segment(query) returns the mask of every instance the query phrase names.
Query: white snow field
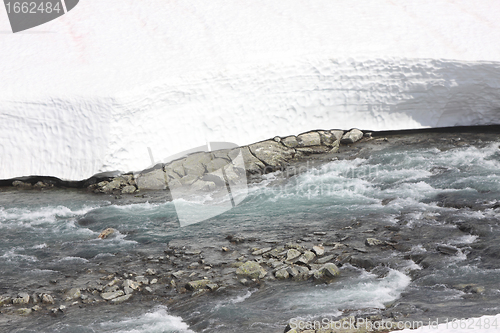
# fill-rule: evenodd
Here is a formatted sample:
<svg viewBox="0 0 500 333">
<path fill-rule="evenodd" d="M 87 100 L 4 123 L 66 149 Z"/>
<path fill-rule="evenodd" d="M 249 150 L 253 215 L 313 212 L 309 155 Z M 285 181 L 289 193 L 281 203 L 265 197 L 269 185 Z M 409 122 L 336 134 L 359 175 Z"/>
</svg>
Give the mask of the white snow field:
<svg viewBox="0 0 500 333">
<path fill-rule="evenodd" d="M 345 1 L 320 0 L 242 1 L 84 0 L 64 16 L 41 26 L 12 35 L 5 10 L 0 7 L 0 179 L 31 175 L 48 175 L 68 179 L 83 179 L 101 171 L 120 170 L 125 171 L 140 170 L 150 165 L 149 147 L 157 161 L 183 150 L 202 145 L 209 141 L 228 141 L 243 145 L 278 135 L 296 134 L 313 129 L 352 128 L 383 130 L 500 123 L 500 1 L 448 0 L 383 1 L 379 0 Z"/>
</svg>

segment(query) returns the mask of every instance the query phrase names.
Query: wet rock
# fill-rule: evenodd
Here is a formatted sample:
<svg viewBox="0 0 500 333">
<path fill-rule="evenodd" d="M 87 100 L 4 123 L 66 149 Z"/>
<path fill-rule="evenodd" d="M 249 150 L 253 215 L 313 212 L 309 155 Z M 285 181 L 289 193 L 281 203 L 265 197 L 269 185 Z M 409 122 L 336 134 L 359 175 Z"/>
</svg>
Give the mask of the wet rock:
<svg viewBox="0 0 500 333">
<path fill-rule="evenodd" d="M 435 255 L 429 254 L 431 255 L 425 255 L 425 257 L 420 261 L 419 265 L 423 267 L 425 269 L 432 267 L 437 267 L 441 265 L 442 259 L 438 254 L 433 254 Z"/>
<path fill-rule="evenodd" d="M 368 250 L 366 248 L 362 247 L 353 247 L 353 249 L 361 253 L 368 253 Z"/>
<path fill-rule="evenodd" d="M 273 249 L 271 247 L 267 247 L 267 248 L 260 249 L 253 252 L 252 251 L 252 255 L 261 255 L 265 253 L 269 252 Z"/>
<path fill-rule="evenodd" d="M 54 304 L 55 302 L 52 296 L 48 294 L 43 294 L 42 297 L 42 303 L 45 304 Z"/>
<path fill-rule="evenodd" d="M 113 228 L 108 228 L 103 231 L 102 231 L 98 237 L 100 239 L 105 239 L 112 235 L 115 231 Z"/>
<path fill-rule="evenodd" d="M 101 298 L 105 299 L 103 300 L 108 300 L 108 301 L 124 295 L 124 292 L 121 290 L 120 290 L 113 292 L 109 292 L 101 293 Z"/>
<path fill-rule="evenodd" d="M 30 297 L 28 293 L 22 292 L 23 293 L 19 293 L 17 298 L 13 299 L 13 304 L 17 305 L 21 305 L 28 304 L 30 299 Z"/>
<path fill-rule="evenodd" d="M 483 286 L 479 286 L 476 284 L 459 284 L 454 286 L 455 289 L 461 290 L 468 293 L 482 294 L 485 292 L 485 288 Z"/>
<path fill-rule="evenodd" d="M 336 276 L 340 275 L 340 271 L 339 269 L 335 264 L 331 263 L 328 263 L 324 265 L 322 269 L 325 275 L 326 276 L 332 278 L 336 277 Z"/>
<path fill-rule="evenodd" d="M 207 288 L 212 291 L 214 291 L 218 289 L 219 287 L 219 285 L 214 283 L 210 283 L 206 285 L 206 289 Z"/>
<path fill-rule="evenodd" d="M 176 279 L 180 280 L 180 279 L 185 273 L 185 272 L 181 270 L 179 271 L 178 271 L 172 274 L 172 277 L 173 275 Z"/>
<path fill-rule="evenodd" d="M 302 251 L 304 247 L 299 244 L 290 242 L 285 244 L 286 248 L 291 249 L 295 249 L 299 251 Z"/>
<path fill-rule="evenodd" d="M 288 273 L 291 277 L 294 277 L 298 275 L 299 273 L 299 271 L 294 267 L 289 267 L 286 269 Z"/>
<path fill-rule="evenodd" d="M 203 279 L 203 280 L 192 281 L 187 283 L 185 286 L 185 288 L 192 291 L 205 288 L 208 284 L 211 284 L 211 281 L 207 279 Z"/>
<path fill-rule="evenodd" d="M 12 298 L 9 296 L 0 296 L 0 307 L 5 305 L 12 304 Z"/>
<path fill-rule="evenodd" d="M 298 275 L 294 276 L 294 280 L 299 281 L 303 281 L 307 280 L 310 276 L 309 274 L 310 272 L 308 268 L 304 266 L 295 266 L 298 272 Z"/>
<path fill-rule="evenodd" d="M 16 180 L 12 182 L 12 186 L 16 187 L 25 188 L 30 188 L 31 186 L 31 184 L 29 183 Z"/>
<path fill-rule="evenodd" d="M 81 292 L 79 288 L 72 288 L 67 292 L 65 296 L 66 296 L 65 300 L 67 300 L 67 301 L 75 299 L 80 298 L 81 294 Z"/>
<path fill-rule="evenodd" d="M 483 251 L 483 252 L 486 257 L 490 257 L 496 259 L 500 259 L 500 245 L 493 245 L 486 247 Z"/>
<path fill-rule="evenodd" d="M 111 304 L 119 304 L 128 301 L 132 296 L 132 294 L 129 294 L 115 298 L 111 300 Z"/>
<path fill-rule="evenodd" d="M 247 261 L 239 267 L 237 268 L 236 273 L 237 275 L 250 278 L 253 279 L 260 279 L 264 277 L 267 273 L 264 268 L 261 267 L 257 262 L 253 261 Z"/>
<path fill-rule="evenodd" d="M 128 279 L 124 281 L 122 286 L 123 286 L 125 293 L 128 294 L 133 293 L 131 292 L 139 289 L 139 283 L 131 280 L 129 279 Z"/>
<path fill-rule="evenodd" d="M 312 251 L 305 251 L 303 255 L 300 256 L 296 262 L 297 263 L 306 265 L 312 261 L 313 261 L 316 256 Z"/>
<path fill-rule="evenodd" d="M 344 144 L 351 144 L 356 142 L 363 138 L 363 132 L 357 129 L 352 129 L 352 130 L 344 134 L 341 140 L 341 143 Z"/>
<path fill-rule="evenodd" d="M 329 131 L 318 131 L 319 136 L 320 134 L 321 144 L 323 145 L 330 146 L 334 145 L 334 144 L 337 140 L 334 134 Z"/>
<path fill-rule="evenodd" d="M 137 283 L 139 283 L 139 285 L 145 285 L 149 284 L 149 280 L 143 276 L 137 276 L 135 280 L 136 280 Z"/>
<path fill-rule="evenodd" d="M 132 194 L 136 192 L 137 188 L 135 186 L 131 185 L 128 185 L 124 187 L 121 191 L 122 194 Z"/>
<path fill-rule="evenodd" d="M 371 247 L 375 246 L 379 246 L 384 244 L 384 242 L 379 240 L 375 238 L 367 238 L 365 241 L 365 243 L 366 245 Z"/>
<path fill-rule="evenodd" d="M 492 234 L 488 225 L 476 225 L 466 222 L 458 222 L 456 224 L 459 230 L 473 235 L 484 237 Z"/>
<path fill-rule="evenodd" d="M 32 313 L 32 309 L 28 308 L 19 308 L 21 309 L 17 309 L 16 312 L 18 315 L 25 316 L 30 315 Z"/>
<path fill-rule="evenodd" d="M 276 270 L 275 277 L 278 279 L 287 279 L 289 276 L 289 274 L 286 268 L 284 268 L 277 271 Z"/>
<path fill-rule="evenodd" d="M 50 184 L 47 184 L 41 181 L 39 181 L 34 185 L 32 186 L 35 188 L 37 188 L 42 189 L 50 186 L 48 185 Z"/>
<path fill-rule="evenodd" d="M 32 304 L 36 304 L 40 303 L 40 299 L 39 295 L 38 295 L 35 293 L 33 293 L 30 298 L 30 300 Z"/>
<path fill-rule="evenodd" d="M 315 280 L 319 280 L 324 279 L 325 275 L 325 273 L 324 271 L 319 269 L 320 270 L 312 270 L 308 273 L 313 276 Z"/>
<path fill-rule="evenodd" d="M 333 255 L 329 255 L 327 256 L 326 256 L 317 260 L 316 262 L 319 264 L 323 264 L 328 262 L 329 261 L 333 260 L 335 256 Z"/>
<path fill-rule="evenodd" d="M 198 255 L 202 253 L 202 251 L 198 250 L 188 250 L 183 254 L 190 255 Z"/>
<path fill-rule="evenodd" d="M 101 187 L 101 191 L 105 193 L 113 193 L 114 190 L 118 190 L 123 186 L 128 185 L 126 180 L 122 177 L 117 177 L 103 186 Z"/>
<path fill-rule="evenodd" d="M 321 256 L 325 254 L 324 253 L 325 251 L 323 246 L 313 246 L 313 251 L 317 256 Z"/>
<path fill-rule="evenodd" d="M 449 255 L 455 255 L 457 252 L 458 254 L 459 249 L 455 247 L 447 245 L 438 245 L 436 248 L 438 252 Z"/>
<path fill-rule="evenodd" d="M 301 255 L 301 252 L 300 252 L 295 249 L 289 249 L 287 252 L 287 256 L 286 261 L 291 261 L 297 258 Z"/>
<path fill-rule="evenodd" d="M 122 281 L 118 278 L 114 278 L 114 279 L 106 285 L 109 287 L 111 287 L 116 285 L 120 283 Z"/>
<path fill-rule="evenodd" d="M 128 287 L 125 287 L 123 288 L 125 295 L 133 294 L 134 290 L 132 288 Z"/>
<path fill-rule="evenodd" d="M 369 270 L 375 267 L 377 265 L 376 264 L 372 259 L 361 256 L 352 256 L 350 259 L 350 263 L 354 266 L 361 268 L 365 268 L 365 269 Z"/>
</svg>

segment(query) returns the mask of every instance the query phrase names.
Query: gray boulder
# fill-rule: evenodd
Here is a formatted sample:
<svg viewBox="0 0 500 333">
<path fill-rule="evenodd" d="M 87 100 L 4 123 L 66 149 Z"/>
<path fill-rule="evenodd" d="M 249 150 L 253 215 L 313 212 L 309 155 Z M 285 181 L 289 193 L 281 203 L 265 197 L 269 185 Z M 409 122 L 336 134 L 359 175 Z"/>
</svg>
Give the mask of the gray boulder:
<svg viewBox="0 0 500 333">
<path fill-rule="evenodd" d="M 161 169 L 156 169 L 146 173 L 142 173 L 137 177 L 136 182 L 139 190 L 162 190 L 166 189 L 166 177 L 165 172 Z"/>
<path fill-rule="evenodd" d="M 203 289 L 208 285 L 211 284 L 211 281 L 207 279 L 203 279 L 203 280 L 192 281 L 187 283 L 185 287 L 187 287 L 185 288 L 192 291 L 196 290 Z"/>
<path fill-rule="evenodd" d="M 286 261 L 291 261 L 297 258 L 301 255 L 301 252 L 300 252 L 295 249 L 289 249 L 287 252 L 287 256 Z"/>
<path fill-rule="evenodd" d="M 257 262 L 253 261 L 248 261 L 244 263 L 244 264 L 237 268 L 236 273 L 237 275 L 250 278 L 253 279 L 260 279 L 264 277 L 267 273 Z"/>
<path fill-rule="evenodd" d="M 117 290 L 119 291 L 103 293 L 102 292 L 101 297 L 105 300 L 111 300 L 124 295 L 124 292 L 121 290 Z"/>
<path fill-rule="evenodd" d="M 289 160 L 293 158 L 295 154 L 295 150 L 287 147 L 283 145 L 272 140 L 269 140 L 261 142 L 249 146 L 250 151 L 260 160 L 266 164 L 272 167 L 276 167 L 285 166 Z"/>
<path fill-rule="evenodd" d="M 321 138 L 319 133 L 317 132 L 306 132 L 308 133 L 304 133 L 297 136 L 298 146 L 299 147 L 322 146 L 321 145 Z"/>
<path fill-rule="evenodd" d="M 287 279 L 289 276 L 289 274 L 286 268 L 284 268 L 277 271 L 276 270 L 275 277 L 278 279 Z"/>
<path fill-rule="evenodd" d="M 199 177 L 206 173 L 206 165 L 212 161 L 212 154 L 205 152 L 199 152 L 190 155 L 186 157 L 182 165 L 185 171 L 186 175 L 193 175 Z"/>
<path fill-rule="evenodd" d="M 281 140 L 281 144 L 282 143 L 286 146 L 290 148 L 294 148 L 298 146 L 299 144 L 297 137 L 293 136 L 287 136 Z"/>
<path fill-rule="evenodd" d="M 242 147 L 240 148 L 236 148 L 229 151 L 228 155 L 236 166 L 239 166 L 239 161 L 242 159 L 244 163 L 244 167 L 247 172 L 252 174 L 259 173 L 265 168 L 265 164 L 251 153 L 249 147 Z"/>
<path fill-rule="evenodd" d="M 336 129 L 328 131 L 334 136 L 335 140 L 336 141 L 340 141 L 344 135 L 344 131 L 342 130 L 337 130 Z"/>
<path fill-rule="evenodd" d="M 230 164 L 230 161 L 227 160 L 222 158 L 216 158 L 207 163 L 206 165 L 206 169 L 208 173 L 210 173 L 218 170 L 226 166 L 226 165 Z"/>
<path fill-rule="evenodd" d="M 363 132 L 357 129 L 352 129 L 352 130 L 342 136 L 341 143 L 344 144 L 351 144 L 356 142 L 363 138 Z"/>
<path fill-rule="evenodd" d="M 113 304 L 119 304 L 129 300 L 132 296 L 132 294 L 128 294 L 123 296 L 122 296 L 112 299 L 111 302 Z"/>
<path fill-rule="evenodd" d="M 332 263 L 328 263 L 324 265 L 322 269 L 325 275 L 326 276 L 332 278 L 337 277 L 339 274 L 340 276 L 340 271 L 338 267 L 334 264 Z"/>
<path fill-rule="evenodd" d="M 131 194 L 135 192 L 136 191 L 136 187 L 132 185 L 128 185 L 124 187 L 121 192 L 123 193 L 121 194 Z"/>
<path fill-rule="evenodd" d="M 335 143 L 334 142 L 338 141 L 335 135 L 329 131 L 318 131 L 319 134 L 321 139 L 321 143 L 322 145 L 331 146 Z"/>
</svg>

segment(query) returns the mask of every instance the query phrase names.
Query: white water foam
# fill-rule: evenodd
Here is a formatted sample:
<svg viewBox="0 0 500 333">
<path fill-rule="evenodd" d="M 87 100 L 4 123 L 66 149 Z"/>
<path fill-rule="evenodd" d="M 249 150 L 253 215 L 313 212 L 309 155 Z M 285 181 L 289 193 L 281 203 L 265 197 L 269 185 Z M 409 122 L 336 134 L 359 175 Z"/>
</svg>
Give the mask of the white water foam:
<svg viewBox="0 0 500 333">
<path fill-rule="evenodd" d="M 7 262 L 12 262 L 17 263 L 25 261 L 26 262 L 37 262 L 38 260 L 37 258 L 33 256 L 16 253 L 18 251 L 24 251 L 25 249 L 21 247 L 17 247 L 7 250 L 0 258 L 2 258 Z"/>
<path fill-rule="evenodd" d="M 79 257 L 68 256 L 63 258 L 62 257 L 59 261 L 59 262 L 63 262 L 80 263 L 87 263 L 88 261 L 87 259 Z"/>
<path fill-rule="evenodd" d="M 310 312 L 313 311 L 312 317 L 325 316 L 337 316 L 341 314 L 343 310 L 348 309 L 385 308 L 385 304 L 398 298 L 405 288 L 412 282 L 410 277 L 396 270 L 391 270 L 388 275 L 383 278 L 379 279 L 373 274 L 363 271 L 360 276 L 342 284 L 341 287 L 328 286 L 326 287 L 322 286 L 306 293 L 299 293 L 284 297 L 286 301 L 300 306 L 302 310 Z"/>
<path fill-rule="evenodd" d="M 98 328 L 99 332 L 106 333 L 195 333 L 194 331 L 190 330 L 187 324 L 183 322 L 182 318 L 174 316 L 168 314 L 166 306 L 157 306 L 154 310 L 139 317 L 127 319 L 119 322 L 111 322 L 101 323 Z"/>
<path fill-rule="evenodd" d="M 35 225 L 43 223 L 54 223 L 60 218 L 66 218 L 82 216 L 98 207 L 92 206 L 84 206 L 79 209 L 73 210 L 67 207 L 59 205 L 60 206 L 51 206 L 36 208 L 11 208 L 5 209 L 4 207 L 0 207 L 0 223 L 5 225 L 13 223 L 19 223 L 29 225 Z"/>
</svg>

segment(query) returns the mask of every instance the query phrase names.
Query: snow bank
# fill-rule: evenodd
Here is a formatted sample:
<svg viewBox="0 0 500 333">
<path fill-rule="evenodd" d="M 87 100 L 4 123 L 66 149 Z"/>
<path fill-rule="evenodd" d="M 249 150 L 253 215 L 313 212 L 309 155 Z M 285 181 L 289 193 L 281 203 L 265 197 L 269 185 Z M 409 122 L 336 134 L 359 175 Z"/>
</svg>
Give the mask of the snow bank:
<svg viewBox="0 0 500 333">
<path fill-rule="evenodd" d="M 356 127 L 377 130 L 499 123 L 500 103 L 500 37 L 500 2 L 448 1 L 410 1 L 402 5 L 379 1 L 342 2 L 320 1 L 235 2 L 194 0 L 179 2 L 116 0 L 103 1 L 87 0 L 59 19 L 23 33 L 9 34 L 8 18 L 0 12 L 0 122 L 0 179 L 36 174 L 81 180 L 103 170 L 139 170 L 151 164 L 148 152 L 149 146 L 156 160 L 210 141 L 225 141 L 246 144 L 278 135 L 297 134 L 311 129 Z"/>
</svg>

